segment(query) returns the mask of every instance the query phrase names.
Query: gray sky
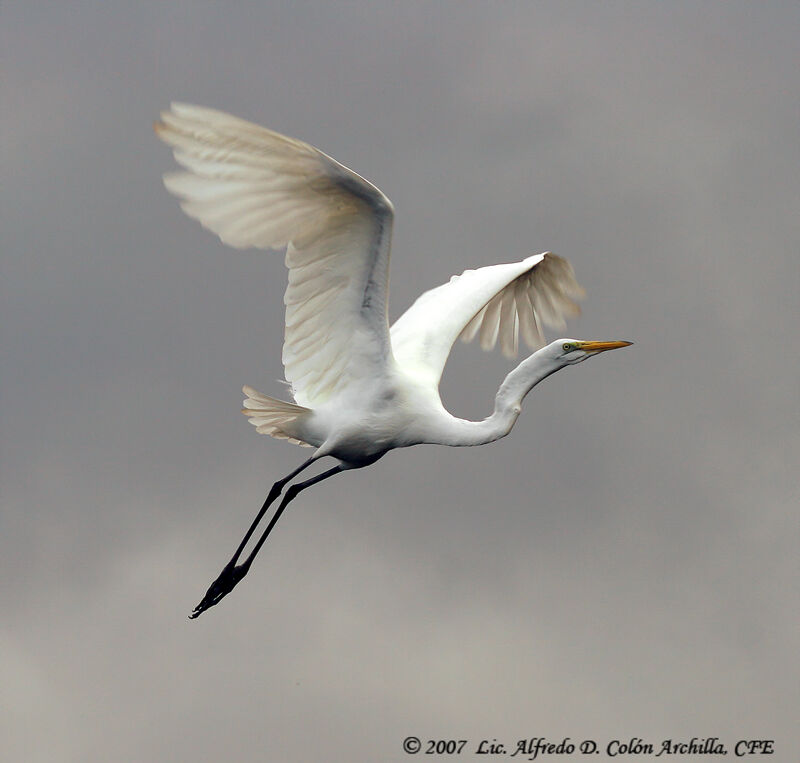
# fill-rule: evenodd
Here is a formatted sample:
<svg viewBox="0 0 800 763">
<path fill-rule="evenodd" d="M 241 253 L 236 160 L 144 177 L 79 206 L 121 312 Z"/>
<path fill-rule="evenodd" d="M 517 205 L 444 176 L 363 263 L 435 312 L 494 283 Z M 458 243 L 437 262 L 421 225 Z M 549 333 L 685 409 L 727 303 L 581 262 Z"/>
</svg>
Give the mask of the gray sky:
<svg viewBox="0 0 800 763">
<path fill-rule="evenodd" d="M 799 6 L 795 3 L 583 3 L 365 2 L 346 3 L 4 3 L 0 18 L 4 76 L 2 115 L 2 514 L 0 518 L 0 750 L 5 761 L 405 760 L 403 737 L 513 741 L 525 737 L 664 740 L 719 735 L 731 751 L 738 738 L 774 738 L 779 761 L 798 760 L 798 545 L 800 197 Z M 637 346 L 558 373 L 533 391 L 511 436 L 482 449 L 413 448 L 304 493 L 284 516 L 249 576 L 225 601 L 194 623 L 185 618 L 229 556 L 273 481 L 298 465 L 308 452 L 256 435 L 239 412 L 243 382 L 279 396 L 285 271 L 279 254 L 231 251 L 181 212 L 159 180 L 175 164 L 150 125 L 173 98 L 217 107 L 309 141 L 379 185 L 396 204 L 391 316 L 454 273 L 550 249 L 569 258 L 589 295 L 567 334 L 582 339 L 632 339 Z M 483 419 L 510 363 L 460 344 L 445 372 L 442 398 L 454 414 Z"/>
</svg>

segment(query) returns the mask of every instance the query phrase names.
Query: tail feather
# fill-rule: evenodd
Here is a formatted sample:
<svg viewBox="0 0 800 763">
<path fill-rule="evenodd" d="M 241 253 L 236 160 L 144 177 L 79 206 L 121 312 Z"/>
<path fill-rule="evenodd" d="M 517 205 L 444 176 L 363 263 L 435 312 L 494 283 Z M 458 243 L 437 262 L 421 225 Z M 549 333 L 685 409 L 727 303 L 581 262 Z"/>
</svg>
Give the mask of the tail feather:
<svg viewBox="0 0 800 763">
<path fill-rule="evenodd" d="M 248 416 L 251 424 L 255 426 L 257 432 L 269 435 L 277 439 L 287 440 L 291 443 L 307 447 L 314 447 L 299 438 L 291 425 L 296 419 L 311 412 L 308 408 L 292 403 L 269 397 L 248 386 L 243 386 L 243 392 L 248 396 L 243 402 L 242 413 Z"/>
</svg>

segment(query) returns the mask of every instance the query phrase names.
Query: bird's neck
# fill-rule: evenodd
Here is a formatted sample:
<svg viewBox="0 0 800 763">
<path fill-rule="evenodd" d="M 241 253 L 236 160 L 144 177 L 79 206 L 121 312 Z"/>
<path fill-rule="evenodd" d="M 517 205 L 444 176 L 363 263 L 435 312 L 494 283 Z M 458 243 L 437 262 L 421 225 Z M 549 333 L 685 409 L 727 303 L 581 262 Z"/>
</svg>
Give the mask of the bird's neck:
<svg viewBox="0 0 800 763">
<path fill-rule="evenodd" d="M 523 400 L 530 390 L 545 378 L 563 367 L 539 351 L 529 357 L 518 366 L 505 378 L 496 395 L 494 411 L 490 416 L 481 421 L 472 421 L 455 418 L 451 421 L 452 429 L 445 444 L 464 446 L 480 445 L 498 440 L 509 433 L 520 414 Z"/>
</svg>

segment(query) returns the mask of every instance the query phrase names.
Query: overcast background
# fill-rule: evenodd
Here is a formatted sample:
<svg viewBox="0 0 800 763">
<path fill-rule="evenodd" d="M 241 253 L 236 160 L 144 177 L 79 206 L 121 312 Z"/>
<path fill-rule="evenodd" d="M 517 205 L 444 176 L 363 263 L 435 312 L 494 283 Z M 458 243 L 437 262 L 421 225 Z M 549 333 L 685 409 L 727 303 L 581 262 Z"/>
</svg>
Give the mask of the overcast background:
<svg viewBox="0 0 800 763">
<path fill-rule="evenodd" d="M 732 751 L 738 738 L 774 738 L 779 762 L 798 758 L 798 547 L 800 199 L 800 7 L 796 2 L 626 3 L 375 2 L 346 3 L 4 3 L 2 11 L 2 514 L 0 518 L 0 757 L 11 762 L 408 760 L 402 738 L 497 740 L 509 748 L 525 737 L 664 740 L 719 736 Z M 380 186 L 397 207 L 389 309 L 394 319 L 420 294 L 466 268 L 514 260 L 549 249 L 569 258 L 589 295 L 567 335 L 587 339 L 629 339 L 636 346 L 557 373 L 534 391 L 510 437 L 478 450 L 414 447 L 304 493 L 284 516 L 246 581 L 197 622 L 185 618 L 234 549 L 272 482 L 298 465 L 309 452 L 257 435 L 239 412 L 243 382 L 280 397 L 284 270 L 280 254 L 230 250 L 184 215 L 160 182 L 175 162 L 152 133 L 151 123 L 173 98 L 217 107 L 311 142 Z M 479 419 L 490 413 L 496 387 L 513 364 L 459 342 L 443 379 L 443 399 L 453 413 Z"/>
</svg>

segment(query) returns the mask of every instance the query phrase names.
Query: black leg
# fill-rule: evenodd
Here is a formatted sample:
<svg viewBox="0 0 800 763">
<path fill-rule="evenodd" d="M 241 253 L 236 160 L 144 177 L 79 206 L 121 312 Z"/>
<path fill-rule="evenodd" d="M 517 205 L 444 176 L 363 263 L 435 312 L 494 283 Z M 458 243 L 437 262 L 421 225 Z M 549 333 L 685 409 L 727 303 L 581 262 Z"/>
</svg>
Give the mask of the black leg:
<svg viewBox="0 0 800 763">
<path fill-rule="evenodd" d="M 254 520 L 227 566 L 233 566 L 236 562 L 244 549 L 247 543 L 269 507 L 280 494 L 284 486 L 292 479 L 303 471 L 317 459 L 312 457 L 305 462 L 299 467 L 288 475 L 274 483 L 262 507 Z"/>
<path fill-rule="evenodd" d="M 247 559 L 240 565 L 235 564 L 268 508 L 277 497 L 287 482 L 316 460 L 312 458 L 286 477 L 276 482 L 270 491 L 265 502 L 232 558 L 209 588 L 202 600 L 189 615 L 190 619 L 195 619 L 206 610 L 215 605 L 230 592 L 247 573 L 253 560 L 260 549 L 288 503 L 302 490 L 342 471 L 343 467 L 339 465 L 306 481 L 290 486 L 270 522 Z"/>
<path fill-rule="evenodd" d="M 289 502 L 295 498 L 298 493 L 307 488 L 345 470 L 341 464 L 329 470 L 318 475 L 303 482 L 297 483 L 289 487 L 283 499 L 262 535 L 245 561 L 241 566 L 246 568 L 244 573 L 245 575 L 253 560 L 266 540 L 271 531 Z"/>
<path fill-rule="evenodd" d="M 313 463 L 316 459 L 312 457 L 285 477 L 275 482 L 269 492 L 260 510 L 235 552 L 233 556 L 217 578 L 211 585 L 202 601 L 189 617 L 193 619 L 222 598 L 231 590 L 243 575 L 236 576 L 236 563 L 245 547 L 267 510 L 280 494 L 287 482 L 296 476 Z"/>
</svg>

